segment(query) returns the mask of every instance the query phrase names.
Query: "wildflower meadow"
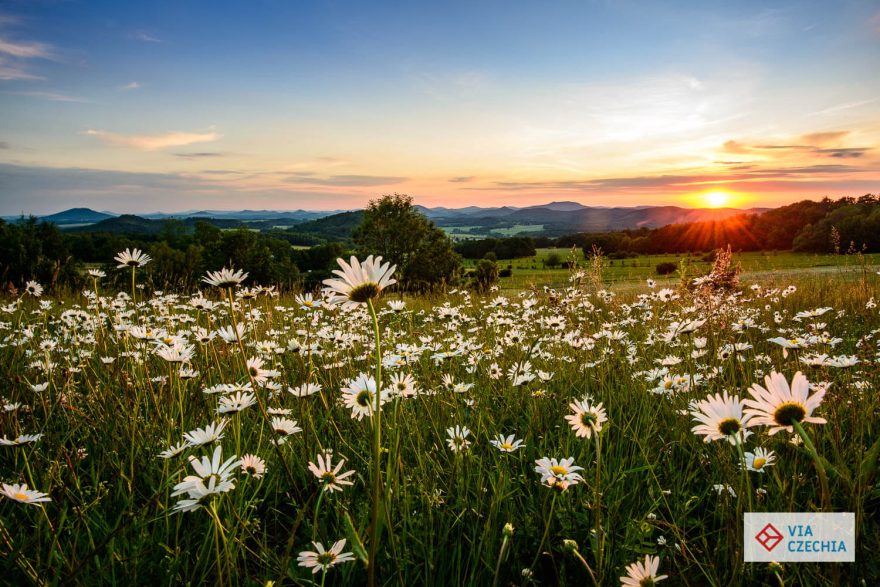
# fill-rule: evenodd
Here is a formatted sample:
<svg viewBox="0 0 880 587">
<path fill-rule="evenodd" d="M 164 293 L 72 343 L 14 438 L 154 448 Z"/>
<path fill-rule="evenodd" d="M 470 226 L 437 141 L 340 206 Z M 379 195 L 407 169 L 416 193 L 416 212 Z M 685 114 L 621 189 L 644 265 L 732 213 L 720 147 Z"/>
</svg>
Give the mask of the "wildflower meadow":
<svg viewBox="0 0 880 587">
<path fill-rule="evenodd" d="M 378 258 L 344 260 L 322 290 L 283 293 L 248 283 L 247 268 L 217 268 L 193 291 L 149 291 L 138 283 L 138 270 L 151 260 L 139 250 L 125 250 L 116 259 L 129 287 L 111 291 L 103 270 L 91 270 L 88 289 L 50 297 L 37 282 L 0 305 L 0 397 L 0 582 L 12 585 L 655 585 L 876 585 L 880 580 L 880 495 L 876 479 L 880 437 L 880 316 L 875 299 L 880 279 L 872 269 L 855 278 L 829 272 L 781 281 L 771 275 L 752 283 L 716 263 L 713 273 L 672 286 L 651 282 L 606 289 L 599 270 L 572 267 L 567 286 L 409 297 L 395 290 L 395 268 Z M 855 512 L 856 563 L 743 563 L 744 512 Z"/>
</svg>

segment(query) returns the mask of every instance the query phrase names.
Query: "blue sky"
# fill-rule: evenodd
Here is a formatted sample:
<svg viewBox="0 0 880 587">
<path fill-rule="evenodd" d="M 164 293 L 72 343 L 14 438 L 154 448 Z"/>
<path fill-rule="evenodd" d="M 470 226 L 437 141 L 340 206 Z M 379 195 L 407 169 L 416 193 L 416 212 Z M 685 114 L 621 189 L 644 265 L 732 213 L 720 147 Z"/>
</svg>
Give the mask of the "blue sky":
<svg viewBox="0 0 880 587">
<path fill-rule="evenodd" d="M 775 205 L 799 199 L 877 192 L 880 178 L 880 80 L 880 5 L 876 2 L 394 2 L 9 2 L 0 9 L 0 214 L 45 213 L 79 205 L 120 212 L 174 211 L 205 208 L 352 209 L 383 193 L 406 192 L 425 205 L 528 204 L 564 199 L 595 205 L 704 204 L 706 192 L 725 192 L 731 205 Z"/>
</svg>

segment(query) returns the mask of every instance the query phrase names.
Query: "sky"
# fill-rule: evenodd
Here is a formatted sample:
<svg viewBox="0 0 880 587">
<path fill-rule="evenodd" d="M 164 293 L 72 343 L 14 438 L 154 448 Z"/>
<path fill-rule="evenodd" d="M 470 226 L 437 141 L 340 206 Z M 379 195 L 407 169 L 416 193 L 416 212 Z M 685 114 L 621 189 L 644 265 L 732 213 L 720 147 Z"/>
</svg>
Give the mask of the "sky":
<svg viewBox="0 0 880 587">
<path fill-rule="evenodd" d="M 385 193 L 406 193 L 423 206 L 524 206 L 563 200 L 595 206 L 675 205 L 780 206 L 797 200 L 880 193 L 880 1 L 771 1 L 498 0 L 390 1 L 84 1 L 4 0 L 0 2 L 0 215 L 45 214 L 80 206 L 120 213 L 173 212 L 208 209 L 335 210 L 359 208 Z"/>
</svg>

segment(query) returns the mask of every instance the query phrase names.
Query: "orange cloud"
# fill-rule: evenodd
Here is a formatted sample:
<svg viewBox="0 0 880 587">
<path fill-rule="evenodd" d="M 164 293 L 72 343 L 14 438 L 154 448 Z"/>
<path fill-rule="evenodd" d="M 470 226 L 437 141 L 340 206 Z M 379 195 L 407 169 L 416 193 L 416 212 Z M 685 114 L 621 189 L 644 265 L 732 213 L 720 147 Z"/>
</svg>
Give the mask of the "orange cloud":
<svg viewBox="0 0 880 587">
<path fill-rule="evenodd" d="M 90 129 L 83 133 L 89 136 L 93 136 L 108 144 L 150 151 L 218 140 L 222 135 L 215 132 L 181 132 L 173 131 L 160 134 L 148 135 L 125 135 L 99 130 Z"/>
</svg>

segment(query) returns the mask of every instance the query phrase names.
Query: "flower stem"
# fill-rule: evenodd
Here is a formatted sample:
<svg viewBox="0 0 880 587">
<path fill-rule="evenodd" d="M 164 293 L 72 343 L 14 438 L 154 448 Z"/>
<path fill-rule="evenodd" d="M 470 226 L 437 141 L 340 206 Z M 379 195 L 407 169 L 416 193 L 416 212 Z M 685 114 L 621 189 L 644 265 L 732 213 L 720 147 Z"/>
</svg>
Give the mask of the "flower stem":
<svg viewBox="0 0 880 587">
<path fill-rule="evenodd" d="M 495 568 L 494 579 L 493 577 L 492 587 L 496 587 L 497 586 L 500 569 L 509 541 L 509 537 L 507 535 L 503 535 L 502 544 L 499 553 Z"/>
<path fill-rule="evenodd" d="M 817 451 L 811 439 L 804 429 L 798 421 L 792 421 L 793 428 L 799 434 L 812 457 L 818 474 L 822 496 L 823 510 L 829 513 L 832 509 L 829 488 L 825 468 L 821 462 Z"/>
<path fill-rule="evenodd" d="M 380 537 L 379 532 L 379 508 L 381 496 L 381 422 L 381 379 L 382 375 L 381 366 L 381 337 L 377 315 L 372 300 L 368 300 L 367 303 L 373 324 L 374 337 L 376 348 L 376 387 L 375 404 L 371 420 L 373 427 L 373 460 L 372 491 L 368 563 L 368 585 L 372 587 L 376 586 L 376 556 Z"/>
<path fill-rule="evenodd" d="M 555 507 L 555 503 L 558 496 L 555 489 L 552 499 L 550 509 L 545 527 L 545 529 L 535 557 L 529 568 L 533 570 L 539 559 L 544 545 L 548 537 L 550 528 L 552 521 Z"/>
<path fill-rule="evenodd" d="M 735 442 L 739 455 L 741 475 L 741 492 L 746 492 L 748 495 L 749 511 L 754 511 L 753 499 L 750 481 L 748 474 L 748 469 L 741 438 L 737 437 Z"/>
<path fill-rule="evenodd" d="M 136 291 L 135 280 L 136 266 L 132 265 L 131 278 L 132 300 L 136 305 Z"/>
</svg>

